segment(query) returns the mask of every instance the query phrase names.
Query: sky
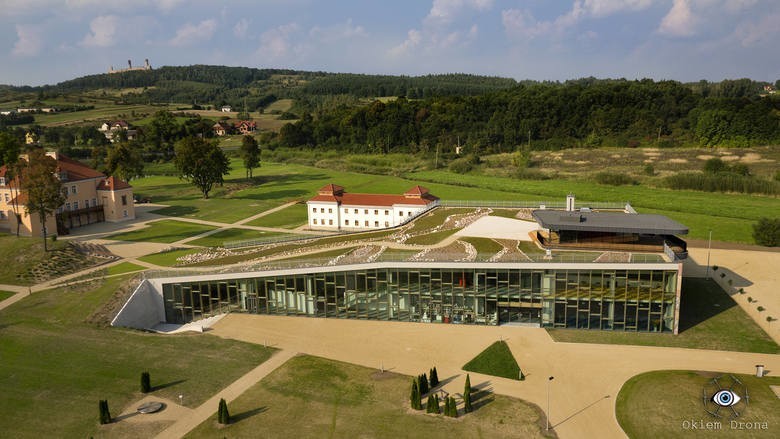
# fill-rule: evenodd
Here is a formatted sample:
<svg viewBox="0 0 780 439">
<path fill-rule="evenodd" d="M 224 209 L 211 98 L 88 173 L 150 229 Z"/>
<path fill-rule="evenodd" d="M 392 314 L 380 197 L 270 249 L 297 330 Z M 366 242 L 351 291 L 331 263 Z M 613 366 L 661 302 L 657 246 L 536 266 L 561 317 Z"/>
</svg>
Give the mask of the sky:
<svg viewBox="0 0 780 439">
<path fill-rule="evenodd" d="M 456 72 L 538 80 L 562 80 L 585 77 L 695 81 L 746 78 L 774 83 L 780 77 L 780 0 L 272 0 L 0 0 L 0 84 L 27 85 L 51 84 L 85 75 L 103 73 L 111 66 L 122 69 L 130 59 L 135 67 L 148 59 L 153 67 L 202 64 L 356 73 L 418 75 Z"/>
</svg>

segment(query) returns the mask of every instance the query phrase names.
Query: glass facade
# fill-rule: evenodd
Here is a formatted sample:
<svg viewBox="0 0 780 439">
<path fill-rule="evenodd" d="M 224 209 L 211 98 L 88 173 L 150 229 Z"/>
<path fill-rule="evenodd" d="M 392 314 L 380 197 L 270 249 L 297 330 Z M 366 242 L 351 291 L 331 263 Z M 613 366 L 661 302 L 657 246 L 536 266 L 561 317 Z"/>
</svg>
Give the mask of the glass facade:
<svg viewBox="0 0 780 439">
<path fill-rule="evenodd" d="M 655 332 L 674 330 L 678 270 L 553 269 L 427 268 L 381 268 L 341 271 L 334 271 L 194 282 L 162 283 L 166 320 L 170 323 L 184 323 L 222 313 L 240 311 L 252 313 L 337 318 L 494 325 L 512 323 L 538 324 L 543 327 Z"/>
</svg>

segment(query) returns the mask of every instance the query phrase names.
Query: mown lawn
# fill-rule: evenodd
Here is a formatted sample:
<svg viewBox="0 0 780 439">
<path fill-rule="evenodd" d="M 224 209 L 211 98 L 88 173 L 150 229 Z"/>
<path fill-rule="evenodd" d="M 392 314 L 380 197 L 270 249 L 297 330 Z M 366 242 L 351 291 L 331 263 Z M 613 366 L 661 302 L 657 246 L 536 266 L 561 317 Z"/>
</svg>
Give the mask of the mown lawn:
<svg viewBox="0 0 780 439">
<path fill-rule="evenodd" d="M 289 207 L 265 216 L 256 219 L 248 223 L 248 225 L 264 227 L 268 227 L 292 229 L 296 228 L 307 223 L 308 219 L 307 207 L 306 204 L 296 204 Z"/>
<path fill-rule="evenodd" d="M 136 264 L 128 262 L 123 262 L 116 265 L 111 266 L 106 269 L 108 275 L 117 275 L 145 269 L 147 268 Z"/>
<path fill-rule="evenodd" d="M 756 428 L 748 429 L 732 428 L 729 412 L 725 408 L 720 412 L 726 416 L 719 418 L 713 417 L 704 410 L 702 402 L 702 391 L 713 378 L 728 374 L 708 372 L 664 370 L 648 372 L 633 377 L 624 384 L 617 396 L 616 405 L 616 417 L 627 436 L 633 439 L 650 438 L 696 437 L 735 438 L 777 438 L 777 428 L 780 423 L 780 399 L 770 390 L 770 385 L 780 385 L 780 377 L 767 376 L 760 378 L 750 375 L 734 375 L 747 389 L 749 396 L 749 404 L 735 421 L 746 423 L 767 423 L 767 429 Z M 691 429 L 691 421 L 721 422 L 721 429 Z M 731 382 L 730 377 L 725 377 L 724 382 Z M 746 396 L 737 394 L 742 398 Z"/>
<path fill-rule="evenodd" d="M 207 236 L 189 242 L 186 244 L 209 247 L 218 247 L 223 246 L 225 242 L 231 241 L 254 240 L 270 240 L 292 235 L 275 232 L 270 232 L 235 228 L 222 230 Z"/>
<path fill-rule="evenodd" d="M 494 254 L 502 250 L 503 246 L 494 240 L 489 238 L 469 237 L 460 237 L 459 240 L 472 244 L 479 254 Z"/>
<path fill-rule="evenodd" d="M 6 300 L 7 299 L 15 295 L 17 293 L 6 291 L 4 291 L 0 290 L 0 301 Z"/>
<path fill-rule="evenodd" d="M 113 240 L 146 242 L 171 243 L 212 230 L 216 229 L 216 227 L 205 225 L 173 220 L 161 220 L 150 223 L 147 227 L 142 229 L 109 236 L 106 238 Z"/>
<path fill-rule="evenodd" d="M 495 376 L 518 380 L 520 375 L 520 369 L 506 342 L 502 341 L 496 341 L 462 367 L 465 370 Z"/>
<path fill-rule="evenodd" d="M 408 394 L 412 378 L 390 372 L 380 373 L 376 370 L 312 356 L 296 356 L 227 405 L 234 422 L 224 427 L 216 423 L 216 406 L 214 415 L 191 432 L 189 438 L 236 437 L 276 437 L 283 438 L 306 437 L 361 437 L 384 438 L 422 437 L 431 438 L 514 437 L 532 438 L 544 437 L 544 419 L 541 410 L 536 406 L 518 399 L 476 391 L 472 393 L 473 412 L 465 415 L 461 410 L 459 419 L 410 411 Z"/>
<path fill-rule="evenodd" d="M 189 248 L 185 249 L 180 249 L 164 252 L 147 255 L 139 258 L 138 259 L 144 262 L 165 267 L 170 267 L 175 265 L 178 263 L 177 258 L 190 254 L 196 253 L 202 250 L 195 248 Z"/>
<path fill-rule="evenodd" d="M 548 329 L 549 334 L 557 341 L 565 342 L 597 343 L 676 347 L 780 354 L 780 348 L 714 281 L 695 278 L 683 278 L 680 318 L 680 333 L 676 335 L 665 333 L 646 333 L 607 331 L 587 331 L 572 329 Z"/>
<path fill-rule="evenodd" d="M 150 371 L 154 394 L 176 402 L 182 393 L 186 407 L 195 407 L 239 377 L 270 357 L 271 351 L 260 346 L 219 338 L 205 334 L 166 336 L 131 330 L 102 327 L 85 322 L 93 312 L 110 299 L 127 277 L 115 277 L 98 286 L 61 288 L 35 293 L 0 312 L 0 386 L 3 396 L 0 400 L 0 429 L 5 437 L 89 437 L 106 432 L 98 426 L 98 400 L 107 399 L 113 416 L 143 396 L 139 391 L 140 373 Z"/>
</svg>

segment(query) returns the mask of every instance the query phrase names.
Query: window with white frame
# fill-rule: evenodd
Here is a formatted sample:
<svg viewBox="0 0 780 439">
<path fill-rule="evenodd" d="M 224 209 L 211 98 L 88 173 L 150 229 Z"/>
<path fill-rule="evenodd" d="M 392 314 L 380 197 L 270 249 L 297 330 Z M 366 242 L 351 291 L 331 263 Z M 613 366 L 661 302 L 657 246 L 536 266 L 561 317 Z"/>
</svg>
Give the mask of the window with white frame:
<svg viewBox="0 0 780 439">
<path fill-rule="evenodd" d="M 389 210 L 385 210 L 384 212 L 385 216 L 389 215 Z"/>
<path fill-rule="evenodd" d="M 317 218 L 313 219 L 313 224 L 315 224 L 316 226 L 317 222 L 317 219 L 315 219 Z"/>
<path fill-rule="evenodd" d="M 333 221 L 334 220 L 330 219 L 328 220 L 328 224 L 332 226 L 333 225 Z"/>
<path fill-rule="evenodd" d="M 375 221 L 374 223 L 374 227 L 379 227 L 379 221 Z"/>
<path fill-rule="evenodd" d="M 74 210 L 78 210 L 79 208 L 79 203 L 78 201 L 74 201 L 73 204 L 73 208 Z"/>
</svg>

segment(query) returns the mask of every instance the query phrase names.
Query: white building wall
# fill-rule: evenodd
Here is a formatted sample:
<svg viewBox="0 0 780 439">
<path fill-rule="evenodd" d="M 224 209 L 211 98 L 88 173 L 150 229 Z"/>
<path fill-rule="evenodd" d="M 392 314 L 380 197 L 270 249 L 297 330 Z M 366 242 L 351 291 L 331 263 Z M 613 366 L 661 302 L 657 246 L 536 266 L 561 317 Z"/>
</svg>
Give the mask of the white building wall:
<svg viewBox="0 0 780 439">
<path fill-rule="evenodd" d="M 307 204 L 309 228 L 321 230 L 346 230 L 350 231 L 361 230 L 374 230 L 398 226 L 426 211 L 439 203 L 435 202 L 427 206 L 415 205 L 376 206 L 360 205 L 344 205 L 338 206 L 336 202 L 309 201 Z"/>
<path fill-rule="evenodd" d="M 308 225 L 310 229 L 333 230 L 339 230 L 339 210 L 337 202 L 315 202 L 309 201 L 307 202 L 308 218 Z"/>
</svg>

